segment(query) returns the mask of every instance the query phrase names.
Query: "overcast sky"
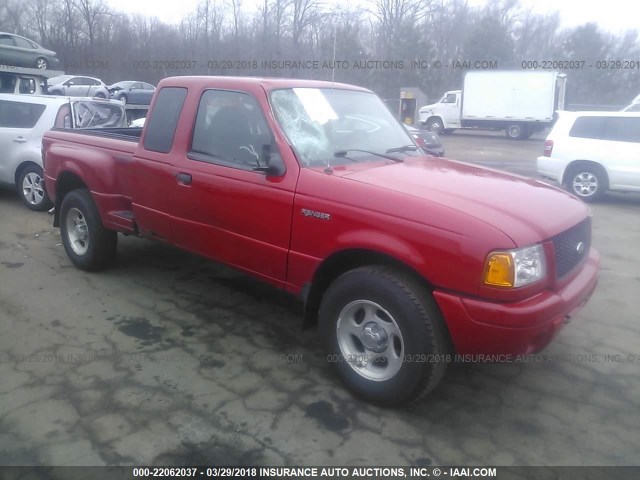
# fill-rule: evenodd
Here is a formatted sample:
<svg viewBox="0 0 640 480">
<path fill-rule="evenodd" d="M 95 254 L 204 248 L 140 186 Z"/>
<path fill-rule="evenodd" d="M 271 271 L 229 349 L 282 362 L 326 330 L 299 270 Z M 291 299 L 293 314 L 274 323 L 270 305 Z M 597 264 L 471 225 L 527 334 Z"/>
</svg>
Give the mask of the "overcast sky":
<svg viewBox="0 0 640 480">
<path fill-rule="evenodd" d="M 520 0 L 520 4 L 526 8 L 532 8 L 534 12 L 541 13 L 560 12 L 563 27 L 570 27 L 589 22 L 596 22 L 600 27 L 613 33 L 617 33 L 631 29 L 638 29 L 638 14 L 640 10 L 640 5 L 631 0 L 607 0 L 603 2 L 592 0 Z M 138 13 L 155 16 L 166 22 L 177 22 L 188 12 L 195 10 L 198 0 L 170 0 L 166 1 L 152 0 L 104 0 L 115 9 L 129 13 Z M 243 0 L 243 9 L 250 12 L 260 0 Z M 471 5 L 483 5 L 486 0 L 470 0 Z M 327 0 L 331 2 L 340 0 Z"/>
</svg>

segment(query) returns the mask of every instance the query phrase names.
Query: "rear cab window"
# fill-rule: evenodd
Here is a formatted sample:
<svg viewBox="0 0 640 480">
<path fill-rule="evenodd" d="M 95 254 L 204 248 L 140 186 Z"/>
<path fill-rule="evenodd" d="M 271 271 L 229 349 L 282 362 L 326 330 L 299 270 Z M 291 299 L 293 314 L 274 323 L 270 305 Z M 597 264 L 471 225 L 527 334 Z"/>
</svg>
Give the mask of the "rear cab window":
<svg viewBox="0 0 640 480">
<path fill-rule="evenodd" d="M 0 100 L 0 127 L 5 128 L 34 128 L 45 110 L 46 106 L 42 104 L 10 101 Z"/>
<path fill-rule="evenodd" d="M 179 119 L 187 94 L 187 89 L 183 87 L 163 87 L 157 95 L 153 109 L 153 113 L 148 120 L 143 146 L 145 150 L 161 153 L 168 153 L 171 151 Z"/>
</svg>

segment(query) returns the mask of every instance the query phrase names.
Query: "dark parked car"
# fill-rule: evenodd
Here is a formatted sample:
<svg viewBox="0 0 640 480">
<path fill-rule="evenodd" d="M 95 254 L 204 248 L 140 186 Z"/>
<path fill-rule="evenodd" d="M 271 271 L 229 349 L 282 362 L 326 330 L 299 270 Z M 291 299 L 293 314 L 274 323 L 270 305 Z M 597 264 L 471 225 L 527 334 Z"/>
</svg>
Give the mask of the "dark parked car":
<svg viewBox="0 0 640 480">
<path fill-rule="evenodd" d="M 0 32 L 0 64 L 31 68 L 46 69 L 59 66 L 59 62 L 55 52 L 45 49 L 34 41 L 11 33 Z"/>
<path fill-rule="evenodd" d="M 432 155 L 441 157 L 444 156 L 444 149 L 437 134 L 428 130 L 416 128 L 412 126 L 406 125 L 404 126 L 419 147 L 427 153 Z"/>
<path fill-rule="evenodd" d="M 105 84 L 99 79 L 85 76 L 67 75 L 62 75 L 48 80 L 48 84 L 47 93 L 54 95 L 73 96 L 104 98 L 108 98 L 109 93 Z"/>
<path fill-rule="evenodd" d="M 120 81 L 108 87 L 111 98 L 128 103 L 139 105 L 149 105 L 152 97 L 155 90 L 154 86 L 148 83 L 136 81 Z"/>
</svg>

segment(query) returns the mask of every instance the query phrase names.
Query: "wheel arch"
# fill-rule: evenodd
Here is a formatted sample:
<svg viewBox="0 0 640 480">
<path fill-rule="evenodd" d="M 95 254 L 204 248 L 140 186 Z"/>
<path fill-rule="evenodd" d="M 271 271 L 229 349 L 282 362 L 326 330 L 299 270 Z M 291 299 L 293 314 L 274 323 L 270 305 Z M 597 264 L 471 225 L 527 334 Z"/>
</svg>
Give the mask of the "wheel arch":
<svg viewBox="0 0 640 480">
<path fill-rule="evenodd" d="M 59 226 L 59 221 L 60 207 L 65 195 L 74 190 L 82 188 L 88 188 L 83 179 L 78 175 L 70 171 L 61 172 L 56 181 L 54 224 L 55 228 Z"/>
<path fill-rule="evenodd" d="M 443 129 L 445 129 L 447 128 L 447 124 L 443 117 L 441 115 L 437 114 L 433 114 L 428 116 L 425 123 L 428 124 L 430 120 L 434 119 L 438 119 L 442 124 L 443 125 Z"/>
<path fill-rule="evenodd" d="M 324 294 L 333 281 L 341 275 L 356 268 L 371 265 L 381 265 L 386 266 L 410 276 L 417 282 L 421 284 L 431 293 L 434 289 L 433 284 L 415 269 L 409 265 L 393 256 L 376 250 L 357 248 L 348 248 L 334 253 L 322 261 L 314 273 L 312 281 L 304 286 L 302 293 L 304 304 L 303 328 L 311 327 L 317 323 L 320 304 Z"/>
<path fill-rule="evenodd" d="M 582 166 L 587 166 L 598 169 L 602 173 L 604 174 L 605 190 L 609 189 L 610 183 L 610 176 L 608 171 L 605 166 L 598 162 L 590 160 L 574 160 L 568 163 L 563 173 L 561 184 L 566 185 L 569 176 L 573 170 Z"/>
<path fill-rule="evenodd" d="M 36 162 L 32 160 L 25 160 L 21 162 L 20 162 L 16 168 L 14 174 L 14 182 L 16 186 L 19 186 L 19 180 L 21 175 L 25 168 L 32 165 L 42 170 L 42 166 Z"/>
</svg>

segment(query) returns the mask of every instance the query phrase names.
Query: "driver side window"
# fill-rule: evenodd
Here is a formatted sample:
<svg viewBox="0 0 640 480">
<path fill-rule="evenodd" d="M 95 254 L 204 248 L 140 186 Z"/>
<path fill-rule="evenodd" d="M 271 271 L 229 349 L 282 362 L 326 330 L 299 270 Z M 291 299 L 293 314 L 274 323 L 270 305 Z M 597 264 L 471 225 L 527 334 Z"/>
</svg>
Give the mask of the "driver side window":
<svg viewBox="0 0 640 480">
<path fill-rule="evenodd" d="M 281 161 L 270 130 L 258 103 L 253 96 L 245 93 L 220 90 L 207 90 L 202 95 L 197 113 L 190 151 L 188 157 L 193 160 L 202 161 L 247 170 L 269 166 L 270 162 Z"/>
<path fill-rule="evenodd" d="M 456 95 L 454 94 L 448 94 L 442 99 L 441 103 L 448 103 L 448 104 L 457 102 L 456 101 Z"/>
</svg>

